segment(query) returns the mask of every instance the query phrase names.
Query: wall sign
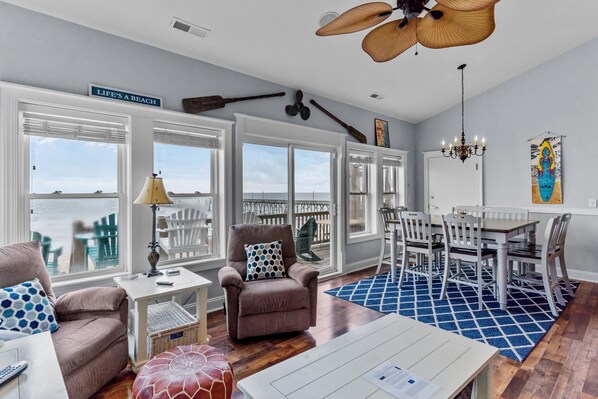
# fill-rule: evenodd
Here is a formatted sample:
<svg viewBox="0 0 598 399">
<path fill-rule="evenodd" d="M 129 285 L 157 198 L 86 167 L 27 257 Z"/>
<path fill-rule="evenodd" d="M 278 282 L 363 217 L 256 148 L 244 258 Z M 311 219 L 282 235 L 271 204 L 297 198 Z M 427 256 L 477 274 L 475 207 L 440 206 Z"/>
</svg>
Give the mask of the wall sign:
<svg viewBox="0 0 598 399">
<path fill-rule="evenodd" d="M 162 98 L 143 94 L 130 92 L 119 89 L 93 84 L 90 83 L 88 93 L 89 96 L 99 97 L 123 101 L 162 108 Z"/>
</svg>

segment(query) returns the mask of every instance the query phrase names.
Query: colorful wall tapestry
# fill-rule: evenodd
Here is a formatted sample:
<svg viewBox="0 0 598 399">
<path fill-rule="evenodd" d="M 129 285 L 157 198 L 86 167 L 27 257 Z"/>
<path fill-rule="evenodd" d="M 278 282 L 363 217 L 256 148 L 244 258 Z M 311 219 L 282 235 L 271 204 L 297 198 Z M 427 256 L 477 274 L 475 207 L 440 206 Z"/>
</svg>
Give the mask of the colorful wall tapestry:
<svg viewBox="0 0 598 399">
<path fill-rule="evenodd" d="M 561 158 L 561 136 L 551 136 L 538 138 L 531 140 L 531 166 L 532 188 L 532 204 L 563 204 L 562 189 Z"/>
</svg>

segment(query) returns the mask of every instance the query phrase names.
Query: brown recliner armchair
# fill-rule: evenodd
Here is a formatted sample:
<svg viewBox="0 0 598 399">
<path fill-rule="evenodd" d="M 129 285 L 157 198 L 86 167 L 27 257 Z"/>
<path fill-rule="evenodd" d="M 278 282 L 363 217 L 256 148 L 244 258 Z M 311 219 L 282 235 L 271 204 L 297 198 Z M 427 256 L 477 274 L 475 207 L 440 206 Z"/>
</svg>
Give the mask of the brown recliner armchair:
<svg viewBox="0 0 598 399">
<path fill-rule="evenodd" d="M 56 299 L 51 288 L 51 281 L 41 254 L 39 242 L 33 241 L 0 247 L 0 280 L 2 287 L 7 287 L 38 278 L 54 308 L 60 327 L 52 334 L 52 338 L 69 397 L 75 399 L 87 398 L 91 396 L 127 366 L 128 358 L 127 329 L 127 320 L 128 304 L 125 291 L 119 288 L 102 287 L 85 289 L 64 294 Z"/>
<path fill-rule="evenodd" d="M 298 263 L 292 229 L 290 225 L 274 225 L 247 224 L 231 226 L 229 230 L 227 265 L 220 270 L 218 276 L 225 293 L 225 302 L 228 333 L 231 338 L 241 338 L 304 330 L 316 325 L 317 313 L 317 285 L 319 272 L 311 267 Z M 247 270 L 247 258 L 244 245 L 277 241 L 282 240 L 283 261 L 288 277 L 253 281 L 245 281 Z"/>
</svg>

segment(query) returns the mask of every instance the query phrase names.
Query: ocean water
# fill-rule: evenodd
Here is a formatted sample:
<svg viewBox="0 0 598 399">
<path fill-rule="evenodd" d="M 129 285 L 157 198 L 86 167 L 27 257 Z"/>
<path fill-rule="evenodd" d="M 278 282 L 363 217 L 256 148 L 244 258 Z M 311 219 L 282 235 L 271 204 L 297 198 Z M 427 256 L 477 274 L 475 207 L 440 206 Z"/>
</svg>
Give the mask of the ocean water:
<svg viewBox="0 0 598 399">
<path fill-rule="evenodd" d="M 74 232 L 74 223 L 81 222 L 88 227 L 92 227 L 94 222 L 113 213 L 118 214 L 118 199 L 112 198 L 92 198 L 90 199 L 37 199 L 31 201 L 31 232 L 35 231 L 52 239 L 52 248 L 63 246 L 63 254 L 59 259 L 60 271 L 67 272 L 72 248 Z M 173 205 L 163 206 L 157 211 L 158 216 L 167 216 L 182 209 L 190 207 L 197 208 L 205 212 L 207 218 L 212 218 L 212 204 L 210 198 L 185 198 L 183 199 L 176 199 Z M 287 198 L 287 193 L 244 193 L 244 199 L 283 200 Z M 330 201 L 330 193 L 311 193 L 296 193 L 297 200 L 306 201 Z"/>
</svg>

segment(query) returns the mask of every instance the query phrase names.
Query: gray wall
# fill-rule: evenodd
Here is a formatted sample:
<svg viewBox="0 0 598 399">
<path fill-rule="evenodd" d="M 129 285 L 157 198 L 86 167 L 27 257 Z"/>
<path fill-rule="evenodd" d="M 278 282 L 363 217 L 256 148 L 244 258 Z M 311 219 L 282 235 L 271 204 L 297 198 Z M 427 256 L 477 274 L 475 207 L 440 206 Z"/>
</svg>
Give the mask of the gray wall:
<svg viewBox="0 0 598 399">
<path fill-rule="evenodd" d="M 0 2 L 0 80 L 77 94 L 86 95 L 89 82 L 160 96 L 164 98 L 164 108 L 182 112 L 181 98 L 218 94 L 227 97 L 236 97 L 281 91 L 286 91 L 286 97 L 230 104 L 221 110 L 206 112 L 206 116 L 232 120 L 235 112 L 310 126 L 346 134 L 344 129 L 312 107 L 312 116 L 306 123 L 298 117 L 293 118 L 284 113 L 284 105 L 294 103 L 295 88 L 285 87 L 196 60 L 87 28 L 71 23 Z M 374 143 L 373 118 L 378 117 L 389 121 L 391 147 L 409 151 L 413 155 L 415 148 L 414 125 L 405 122 L 305 93 L 304 103 L 313 97 L 336 115 L 365 134 L 369 143 Z M 351 245 L 346 248 L 345 258 L 348 263 L 358 262 L 375 257 L 379 251 L 378 241 Z M 409 179 L 412 183 L 415 171 L 414 155 L 410 156 Z M 201 273 L 212 281 L 217 282 L 216 271 Z M 216 283 L 210 290 L 210 297 L 222 294 Z M 415 189 L 408 189 L 409 204 L 415 203 Z"/>
<path fill-rule="evenodd" d="M 593 40 L 484 93 L 466 102 L 466 134 L 470 140 L 474 134 L 487 137 L 488 151 L 484 158 L 484 199 L 486 205 L 531 207 L 530 158 L 528 139 L 546 131 L 564 135 L 562 149 L 563 192 L 564 202 L 562 206 L 542 205 L 549 212 L 553 208 L 573 210 L 577 214 L 573 217 L 567 251 L 569 267 L 586 272 L 598 272 L 596 261 L 598 257 L 598 211 L 588 209 L 588 199 L 598 197 L 598 154 L 596 150 L 598 143 L 598 75 L 595 70 L 598 63 L 598 40 Z M 438 150 L 443 138 L 449 140 L 460 133 L 460 105 L 416 125 L 416 182 L 423 182 L 423 162 L 422 151 Z M 419 183 L 416 188 L 417 205 L 421 209 L 424 205 L 424 187 Z M 535 213 L 531 216 L 545 221 L 551 214 L 541 214 Z M 455 79 L 455 94 L 458 93 L 460 83 L 456 74 Z M 542 237 L 544 223 L 540 227 Z"/>
</svg>

